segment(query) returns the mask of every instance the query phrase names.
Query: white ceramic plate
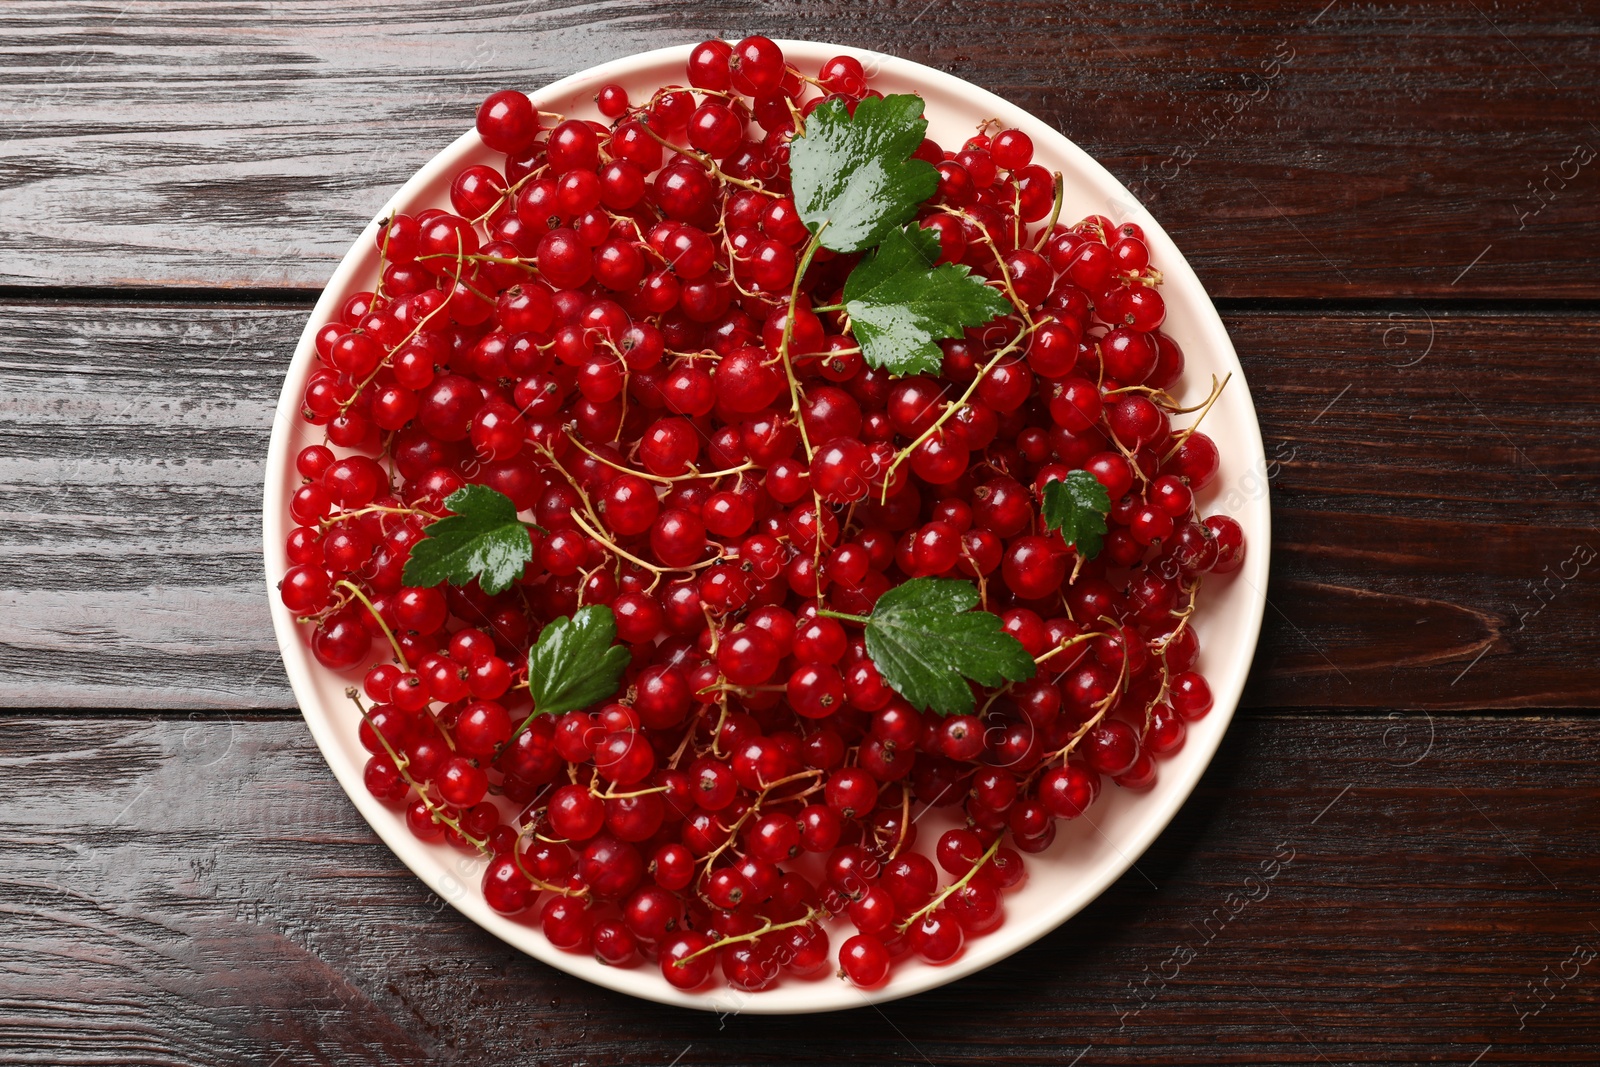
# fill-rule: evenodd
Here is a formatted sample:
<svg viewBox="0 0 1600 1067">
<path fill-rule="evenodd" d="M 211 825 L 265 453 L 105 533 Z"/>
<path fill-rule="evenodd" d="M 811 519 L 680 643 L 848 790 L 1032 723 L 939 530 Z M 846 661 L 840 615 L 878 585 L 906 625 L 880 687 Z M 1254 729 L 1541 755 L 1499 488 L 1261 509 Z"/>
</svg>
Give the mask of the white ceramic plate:
<svg viewBox="0 0 1600 1067">
<path fill-rule="evenodd" d="M 298 483 L 293 461 L 298 449 L 322 436 L 297 415 L 306 380 L 315 363 L 314 330 L 335 317 L 348 295 L 371 287 L 378 263 L 373 240 L 378 218 L 428 207 L 447 208 L 450 177 L 466 164 L 502 162 L 469 130 L 406 182 L 357 240 L 329 281 L 297 346 L 276 414 L 266 473 L 264 527 L 266 568 L 273 620 L 291 683 L 310 731 L 352 802 L 393 851 L 435 892 L 484 929 L 554 967 L 596 984 L 650 1000 L 707 1010 L 783 1014 L 845 1009 L 915 994 L 974 973 L 1034 942 L 1077 913 L 1134 864 L 1189 796 L 1218 746 L 1236 707 L 1255 648 L 1264 607 L 1270 530 L 1263 447 L 1251 399 L 1228 334 L 1200 283 L 1169 236 L 1104 168 L 1056 130 L 997 96 L 943 72 L 891 56 L 815 42 L 780 41 L 788 61 L 808 73 L 837 53 L 857 56 L 881 92 L 918 92 L 927 102 L 931 136 L 945 145 L 961 143 L 982 120 L 996 118 L 1031 135 L 1037 163 L 1065 174 L 1064 221 L 1100 212 L 1119 222 L 1133 219 L 1145 228 L 1154 264 L 1162 270 L 1168 317 L 1163 329 L 1180 344 L 1188 359 L 1180 399 L 1190 404 L 1204 397 L 1212 374 L 1234 376 L 1204 424 L 1222 452 L 1220 476 L 1200 497 L 1201 511 L 1233 514 L 1246 533 L 1249 554 L 1240 572 L 1205 582 L 1195 624 L 1202 646 L 1198 666 L 1213 688 L 1215 707 L 1205 719 L 1189 725 L 1187 744 L 1175 757 L 1159 762 L 1159 781 L 1148 794 L 1131 794 L 1108 783 L 1099 802 L 1082 818 L 1061 824 L 1051 849 L 1027 860 L 1028 880 L 1005 899 L 1005 922 L 989 935 L 971 940 L 957 961 L 938 968 L 910 958 L 898 964 L 886 986 L 864 993 L 838 978 L 784 982 L 772 990 L 749 995 L 724 987 L 690 995 L 670 987 L 653 964 L 623 971 L 553 948 L 535 926 L 499 916 L 487 906 L 478 888 L 484 861 L 412 837 L 400 815 L 368 794 L 361 778 L 367 755 L 357 740 L 358 721 L 342 691 L 359 680 L 359 672 L 339 675 L 318 665 L 275 587 L 287 569 L 288 499 Z M 637 54 L 570 76 L 530 96 L 541 110 L 599 119 L 591 100 L 600 86 L 615 81 L 638 101 L 662 84 L 683 83 L 688 45 Z M 931 815 L 918 843 L 926 851 L 942 829 Z"/>
</svg>

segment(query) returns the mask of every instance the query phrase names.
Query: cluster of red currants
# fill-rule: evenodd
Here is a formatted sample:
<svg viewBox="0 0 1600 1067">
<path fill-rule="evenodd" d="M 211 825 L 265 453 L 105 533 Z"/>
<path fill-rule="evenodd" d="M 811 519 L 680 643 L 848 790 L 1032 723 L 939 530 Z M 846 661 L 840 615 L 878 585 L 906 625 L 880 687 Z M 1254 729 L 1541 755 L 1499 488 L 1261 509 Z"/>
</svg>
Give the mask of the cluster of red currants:
<svg viewBox="0 0 1600 1067">
<path fill-rule="evenodd" d="M 393 651 L 364 676 L 368 790 L 404 810 L 412 832 L 490 856 L 482 891 L 495 911 L 536 921 L 554 945 L 623 967 L 654 959 L 673 986 L 693 990 L 720 973 L 741 990 L 832 970 L 872 988 L 906 955 L 941 964 L 1001 920 L 1001 894 L 1024 878 L 1023 861 L 1093 803 L 1104 780 L 1143 790 L 1211 702 L 1191 621 L 1200 575 L 1237 569 L 1245 548 L 1235 521 L 1196 515 L 1194 494 L 1216 477 L 1218 450 L 1204 434 L 1170 426 L 1184 355 L 1160 330 L 1166 313 L 1140 227 L 1099 217 L 1057 225 L 1056 176 L 1037 165 L 1026 133 L 986 126 L 952 152 L 927 139 L 915 153 L 938 168 L 938 189 L 916 218 L 939 238 L 940 261 L 966 265 L 1009 295 L 1016 313 L 944 343 L 940 374 L 901 377 L 865 364 L 841 306 L 841 286 L 860 256 L 818 251 L 797 283 L 799 252 L 812 236 L 788 194 L 790 141 L 822 100 L 876 96 L 859 61 L 841 55 L 805 76 L 767 38 L 696 46 L 684 86 L 665 86 L 638 104 L 613 84 L 596 97 L 604 123 L 542 115 L 520 92 L 495 93 L 478 112 L 478 132 L 504 162 L 465 167 L 451 185 L 451 207 L 392 217 L 379 231 L 380 281 L 319 330 L 303 414 L 326 438 L 300 451 L 282 601 L 306 623 L 317 660 L 336 671 L 371 663 L 374 642 Z M 882 679 L 855 624 L 819 611 L 866 614 L 884 591 L 912 577 L 966 578 L 1039 666 L 1034 679 L 979 693 L 976 713 L 946 717 L 915 709 Z M 533 561 L 507 591 L 405 585 L 405 563 L 452 493 L 469 483 L 495 488 L 532 519 Z M 559 715 L 529 715 L 526 655 L 543 626 L 586 605 L 607 605 L 634 660 L 614 701 Z M 1040 521 L 1044 486 L 1087 469 L 1111 498 L 1102 551 L 1087 559 Z M 963 824 L 918 853 L 916 817 L 928 807 L 948 808 Z M 829 920 L 848 920 L 855 932 L 831 952 Z"/>
</svg>

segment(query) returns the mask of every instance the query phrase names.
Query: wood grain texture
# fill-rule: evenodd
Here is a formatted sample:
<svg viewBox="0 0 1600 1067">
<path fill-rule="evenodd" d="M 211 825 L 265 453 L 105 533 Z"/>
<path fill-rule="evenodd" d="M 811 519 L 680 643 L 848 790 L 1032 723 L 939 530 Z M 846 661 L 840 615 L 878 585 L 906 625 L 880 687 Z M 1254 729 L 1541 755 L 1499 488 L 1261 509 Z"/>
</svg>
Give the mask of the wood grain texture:
<svg viewBox="0 0 1600 1067">
<path fill-rule="evenodd" d="M 1229 318 L 1261 417 L 1273 505 L 1274 557 L 1265 635 L 1248 700 L 1262 706 L 1330 705 L 1453 708 L 1593 705 L 1600 678 L 1589 653 L 1600 639 L 1600 488 L 1594 477 L 1600 458 L 1592 427 L 1600 390 L 1589 375 L 1571 376 L 1574 360 L 1600 343 L 1596 322 L 1563 316 L 1392 313 L 1319 317 L 1312 331 L 1300 315 L 1279 312 Z M 1230 492 L 1256 492 L 1261 479 L 1216 491 L 1217 506 L 1225 509 Z"/>
<path fill-rule="evenodd" d="M 1170 229 L 1213 293 L 1224 296 L 1600 296 L 1597 95 L 1600 79 L 1593 6 L 1575 0 L 1389 5 L 1241 0 L 1203 6 L 1160 0 L 1130 18 L 1123 3 L 784 0 L 779 3 L 522 0 L 452 5 L 403 0 L 374 9 L 312 2 L 224 4 L 26 0 L 0 10 L 0 84 L 7 136 L 0 150 L 0 284 L 320 287 L 359 229 L 398 184 L 470 124 L 476 101 L 504 85 L 539 86 L 598 62 L 665 45 L 754 31 L 875 48 L 948 70 L 1013 100 L 1068 134 L 1124 181 Z"/>
<path fill-rule="evenodd" d="M 1600 635 L 1600 532 L 1596 532 L 1597 448 L 1592 431 L 1600 384 L 1570 367 L 1600 343 L 1600 321 L 1583 316 L 1254 313 L 1228 317 L 1260 414 L 1269 467 L 1201 498 L 1207 511 L 1226 510 L 1248 495 L 1270 491 L 1275 509 L 1274 565 L 1265 631 L 1247 704 L 1274 707 L 1467 708 L 1589 706 L 1600 689 L 1600 668 L 1590 653 Z M 0 305 L 0 559 L 0 704 L 28 707 L 292 707 L 267 615 L 258 541 L 262 463 L 283 368 L 304 321 L 304 308 L 125 303 L 110 311 L 66 303 Z"/>
<path fill-rule="evenodd" d="M 1239 720 L 1197 792 L 1153 848 L 1091 908 L 1027 950 L 969 979 L 909 1001 L 819 1018 L 718 1017 L 647 1004 L 588 986 L 503 946 L 429 894 L 372 834 L 339 791 L 298 719 L 7 718 L 0 736 L 0 835 L 5 843 L 0 932 L 0 1063 L 205 1065 L 371 1063 L 680 1064 L 820 1063 L 1205 1064 L 1469 1064 L 1589 1063 L 1600 1014 L 1600 916 L 1590 875 L 1600 813 L 1600 740 L 1586 722 L 1514 717 L 1438 719 L 1332 715 Z"/>
<path fill-rule="evenodd" d="M 269 424 L 302 311 L 237 308 L 46 305 L 0 309 L 0 513 L 6 519 L 0 538 L 0 670 L 7 704 L 114 706 L 292 706 L 267 612 L 260 542 L 263 469 Z"/>
</svg>

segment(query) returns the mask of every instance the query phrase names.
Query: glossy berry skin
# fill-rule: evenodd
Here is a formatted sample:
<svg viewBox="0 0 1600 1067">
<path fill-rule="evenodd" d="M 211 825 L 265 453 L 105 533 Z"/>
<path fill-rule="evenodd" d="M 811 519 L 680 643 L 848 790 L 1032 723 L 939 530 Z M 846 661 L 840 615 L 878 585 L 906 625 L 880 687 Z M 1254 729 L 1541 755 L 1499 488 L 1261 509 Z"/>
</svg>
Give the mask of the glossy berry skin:
<svg viewBox="0 0 1600 1067">
<path fill-rule="evenodd" d="M 1054 817 L 1060 819 L 1070 819 L 1082 814 L 1093 802 L 1097 787 L 1088 769 L 1075 763 L 1046 771 L 1040 780 L 1038 795 L 1046 810 Z"/>
<path fill-rule="evenodd" d="M 679 989 L 692 990 L 704 985 L 711 978 L 716 962 L 715 953 L 701 953 L 711 942 L 704 934 L 690 931 L 679 934 L 664 944 L 660 956 L 660 964 L 663 975 L 670 984 Z"/>
<path fill-rule="evenodd" d="M 868 493 L 873 461 L 868 450 L 860 441 L 846 437 L 838 437 L 827 442 L 818 450 L 812 461 L 810 471 L 812 488 L 830 503 L 846 503 L 860 499 Z"/>
<path fill-rule="evenodd" d="M 974 879 L 948 898 L 946 907 L 969 936 L 989 932 L 1003 920 L 1003 913 L 998 891 L 986 880 Z"/>
<path fill-rule="evenodd" d="M 952 914 L 942 908 L 934 911 L 912 926 L 909 934 L 913 951 L 924 961 L 936 965 L 948 963 L 961 953 L 966 937 L 964 929 Z"/>
<path fill-rule="evenodd" d="M 1245 555 L 1245 543 L 1242 529 L 1236 520 L 1226 516 L 1215 515 L 1207 518 L 1204 523 L 1211 531 L 1217 546 L 1217 561 L 1212 568 L 1213 573 L 1225 574 L 1237 570 L 1243 563 Z"/>
<path fill-rule="evenodd" d="M 534 888 L 517 867 L 515 861 L 509 857 L 502 857 L 493 861 L 485 872 L 483 887 L 484 896 L 492 909 L 503 915 L 514 915 L 524 911 L 530 906 L 535 895 Z"/>
<path fill-rule="evenodd" d="M 724 642 L 718 653 L 717 663 L 726 678 L 738 685 L 759 685 L 771 678 L 777 669 L 780 654 L 775 640 L 763 631 L 752 627 L 736 633 Z"/>
<path fill-rule="evenodd" d="M 1203 676 L 1191 671 L 1179 675 L 1173 679 L 1171 692 L 1169 698 L 1172 706 L 1184 720 L 1192 721 L 1202 718 L 1212 708 L 1214 701 L 1209 687 Z"/>
<path fill-rule="evenodd" d="M 601 962 L 614 967 L 632 967 L 640 962 L 641 956 L 637 939 L 624 923 L 616 920 L 605 920 L 592 927 L 591 940 L 594 953 Z"/>
<path fill-rule="evenodd" d="M 561 787 L 550 801 L 549 814 L 552 828 L 561 836 L 576 841 L 586 840 L 598 832 L 604 823 L 605 811 L 603 802 L 580 787 L 574 785 Z"/>
<path fill-rule="evenodd" d="M 651 864 L 651 873 L 657 885 L 669 891 L 681 890 L 687 886 L 694 876 L 694 858 L 691 852 L 681 844 L 672 843 L 663 846 L 658 850 Z"/>
<path fill-rule="evenodd" d="M 570 897 L 557 896 L 550 899 L 544 904 L 541 914 L 541 930 L 555 947 L 571 952 L 585 952 L 591 947 L 592 919 L 581 903 Z"/>
<path fill-rule="evenodd" d="M 317 627 L 311 637 L 311 648 L 319 663 L 332 670 L 338 671 L 350 669 L 363 661 L 371 647 L 372 639 L 370 633 L 355 612 L 347 610 L 327 619 Z"/>
<path fill-rule="evenodd" d="M 630 730 L 610 734 L 597 747 L 593 758 L 598 772 L 619 787 L 633 786 L 646 778 L 655 767 L 655 756 L 653 750 L 642 734 Z"/>
<path fill-rule="evenodd" d="M 1084 739 L 1084 753 L 1091 766 L 1102 774 L 1115 776 L 1125 773 L 1133 766 L 1139 755 L 1139 748 L 1137 736 L 1132 726 L 1126 722 L 1108 719 L 1090 731 Z"/>
<path fill-rule="evenodd" d="M 713 90 L 727 90 L 730 86 L 729 60 L 733 50 L 727 42 L 719 40 L 711 40 L 696 46 L 691 52 L 688 62 L 688 78 L 691 86 Z"/>
<path fill-rule="evenodd" d="M 1066 559 L 1052 547 L 1046 539 L 1041 537 L 1024 537 L 1013 541 L 1002 562 L 1002 575 L 1008 587 L 1019 596 L 1031 600 L 1043 598 L 1059 588 L 1066 574 Z"/>
<path fill-rule="evenodd" d="M 784 56 L 778 46 L 765 37 L 753 36 L 739 41 L 734 47 L 728 59 L 732 88 L 745 95 L 754 97 L 768 95 L 778 88 L 783 76 Z"/>
<path fill-rule="evenodd" d="M 839 958 L 841 973 L 855 985 L 864 989 L 872 989 L 882 984 L 888 976 L 892 960 L 882 941 L 876 937 L 864 934 L 857 934 L 844 941 L 840 948 Z"/>
<path fill-rule="evenodd" d="M 326 570 L 321 567 L 307 566 L 291 567 L 278 587 L 285 606 L 297 614 L 316 613 L 329 603 L 332 593 L 331 580 Z"/>
<path fill-rule="evenodd" d="M 489 96 L 479 108 L 476 121 L 479 134 L 489 148 L 495 151 L 514 156 L 526 154 L 540 129 L 538 113 L 526 96 L 514 90 L 503 90 Z"/>
<path fill-rule="evenodd" d="M 817 976 L 829 967 L 829 938 L 826 930 L 814 923 L 786 930 L 781 941 L 780 958 L 786 958 L 785 971 L 803 979 Z"/>
<path fill-rule="evenodd" d="M 579 857 L 579 872 L 585 882 L 599 899 L 611 900 L 624 896 L 638 885 L 644 875 L 644 864 L 636 849 L 631 844 L 606 836 L 599 836 L 587 843 Z"/>
<path fill-rule="evenodd" d="M 754 824 L 748 837 L 748 852 L 757 858 L 776 863 L 791 859 L 799 855 L 802 850 L 800 826 L 792 816 L 773 813 L 762 817 Z"/>
</svg>

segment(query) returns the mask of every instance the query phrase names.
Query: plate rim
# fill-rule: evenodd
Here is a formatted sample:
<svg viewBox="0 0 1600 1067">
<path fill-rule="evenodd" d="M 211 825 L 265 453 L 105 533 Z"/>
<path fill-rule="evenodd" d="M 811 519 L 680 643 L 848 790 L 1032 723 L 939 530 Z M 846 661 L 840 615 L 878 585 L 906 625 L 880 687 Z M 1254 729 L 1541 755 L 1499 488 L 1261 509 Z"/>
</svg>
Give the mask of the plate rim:
<svg viewBox="0 0 1600 1067">
<path fill-rule="evenodd" d="M 923 967 L 871 991 L 840 983 L 793 981 L 762 993 L 747 994 L 725 987 L 689 994 L 672 988 L 649 966 L 620 970 L 552 947 L 535 925 L 501 916 L 489 908 L 474 884 L 452 874 L 485 863 L 441 844 L 425 844 L 411 835 L 402 816 L 366 792 L 360 767 L 348 762 L 311 672 L 327 670 L 315 664 L 293 618 L 275 592 L 286 566 L 287 504 L 284 475 L 292 466 L 290 439 L 307 425 L 299 417 L 300 399 L 313 358 L 318 325 L 337 315 L 381 220 L 462 163 L 462 157 L 483 147 L 475 130 L 470 128 L 436 154 L 395 191 L 357 237 L 328 280 L 297 343 L 275 411 L 264 476 L 263 531 L 265 575 L 274 630 L 296 701 L 325 762 L 365 821 L 395 856 L 427 886 L 466 918 L 518 950 L 568 974 L 620 993 L 670 1005 L 722 1013 L 807 1014 L 882 1004 L 946 985 L 1003 961 L 1075 917 L 1133 866 L 1192 796 L 1235 714 L 1259 639 L 1270 559 L 1270 487 L 1262 477 L 1259 495 L 1244 501 L 1250 515 L 1235 514 L 1246 530 L 1249 553 L 1236 578 L 1253 586 L 1242 628 L 1247 636 L 1228 659 L 1243 668 L 1229 672 L 1226 690 L 1213 684 L 1214 707 L 1201 723 L 1210 723 L 1201 758 L 1186 759 L 1183 771 L 1140 797 L 1142 819 L 1128 839 L 1113 844 L 1123 862 L 1106 864 L 1063 896 L 1067 903 L 1044 914 L 1013 915 L 944 968 Z M 1106 168 L 1055 127 L 987 90 L 925 64 L 868 49 L 822 42 L 776 39 L 790 61 L 819 62 L 833 55 L 851 55 L 915 83 L 963 95 L 1008 125 L 1024 128 L 1038 141 L 1040 128 L 1081 178 L 1105 196 L 1104 208 L 1138 219 L 1152 241 L 1152 260 L 1163 264 L 1164 284 L 1180 278 L 1199 295 L 1197 329 L 1237 378 L 1230 407 L 1242 402 L 1247 421 L 1233 430 L 1245 433 L 1251 471 L 1266 469 L 1259 420 L 1238 356 L 1209 294 L 1168 232 Z M 694 44 L 682 44 L 631 54 L 584 69 L 528 94 L 540 108 L 659 63 L 686 59 Z M 783 996 L 826 988 L 832 996 Z M 1191 726 L 1187 748 L 1196 753 L 1196 726 Z"/>
</svg>

